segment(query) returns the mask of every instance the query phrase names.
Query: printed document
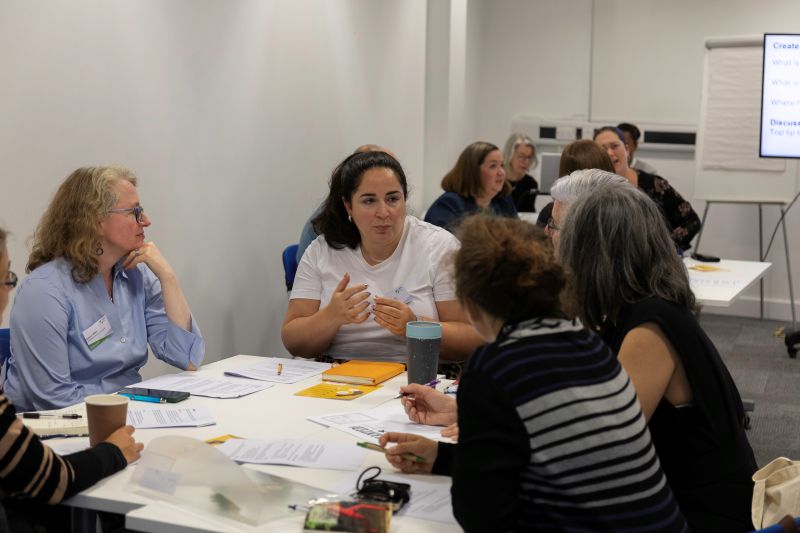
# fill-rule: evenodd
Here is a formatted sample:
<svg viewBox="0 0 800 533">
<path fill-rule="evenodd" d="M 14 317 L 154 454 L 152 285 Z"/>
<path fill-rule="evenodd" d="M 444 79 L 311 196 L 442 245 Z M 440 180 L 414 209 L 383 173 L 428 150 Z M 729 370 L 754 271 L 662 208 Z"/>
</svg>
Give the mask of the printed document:
<svg viewBox="0 0 800 533">
<path fill-rule="evenodd" d="M 304 360 L 273 357 L 266 357 L 262 362 L 224 372 L 227 375 L 279 383 L 294 383 L 310 377 L 316 376 L 331 368 L 331 364 Z"/>
<path fill-rule="evenodd" d="M 208 378 L 186 373 L 167 374 L 130 385 L 135 387 L 187 392 L 192 395 L 216 398 L 236 398 L 248 395 L 272 387 L 272 383 L 263 382 L 238 378 Z"/>
<path fill-rule="evenodd" d="M 393 404 L 387 407 L 383 406 L 365 411 L 354 411 L 330 414 L 308 417 L 309 420 L 325 426 L 334 428 L 377 444 L 381 435 L 385 432 L 399 432 L 416 434 L 439 441 L 446 440 L 441 435 L 442 426 L 437 426 L 418 424 L 409 420 L 399 399 Z"/>
<path fill-rule="evenodd" d="M 134 407 L 129 405 L 127 416 L 127 423 L 138 429 L 151 428 L 184 427 L 199 427 L 212 425 L 216 423 L 207 407 L 176 407 L 160 406 Z"/>
<path fill-rule="evenodd" d="M 367 452 L 353 443 L 348 444 L 292 439 L 262 440 L 238 439 L 229 439 L 217 448 L 234 461 L 257 464 L 272 464 L 324 469 L 345 470 L 354 470 L 359 469 Z"/>
</svg>

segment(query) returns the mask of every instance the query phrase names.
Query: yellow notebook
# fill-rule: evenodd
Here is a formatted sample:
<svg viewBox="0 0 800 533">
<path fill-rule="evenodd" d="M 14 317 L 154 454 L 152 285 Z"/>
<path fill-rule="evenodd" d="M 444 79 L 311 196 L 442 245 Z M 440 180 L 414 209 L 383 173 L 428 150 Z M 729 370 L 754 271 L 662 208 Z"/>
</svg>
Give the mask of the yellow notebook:
<svg viewBox="0 0 800 533">
<path fill-rule="evenodd" d="M 352 360 L 322 372 L 322 379 L 328 381 L 368 385 L 376 385 L 385 381 L 405 371 L 405 365 L 401 363 L 384 362 L 364 361 Z"/>
</svg>

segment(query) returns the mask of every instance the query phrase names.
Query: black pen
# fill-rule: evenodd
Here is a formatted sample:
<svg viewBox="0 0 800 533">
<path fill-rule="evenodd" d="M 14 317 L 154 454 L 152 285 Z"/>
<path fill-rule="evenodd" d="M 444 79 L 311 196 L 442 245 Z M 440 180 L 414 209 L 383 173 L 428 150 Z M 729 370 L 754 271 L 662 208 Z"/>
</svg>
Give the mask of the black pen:
<svg viewBox="0 0 800 533">
<path fill-rule="evenodd" d="M 54 418 L 67 419 L 79 419 L 83 416 L 79 414 L 61 414 L 39 413 L 32 412 L 30 413 L 23 413 L 22 417 L 26 419 Z"/>
</svg>

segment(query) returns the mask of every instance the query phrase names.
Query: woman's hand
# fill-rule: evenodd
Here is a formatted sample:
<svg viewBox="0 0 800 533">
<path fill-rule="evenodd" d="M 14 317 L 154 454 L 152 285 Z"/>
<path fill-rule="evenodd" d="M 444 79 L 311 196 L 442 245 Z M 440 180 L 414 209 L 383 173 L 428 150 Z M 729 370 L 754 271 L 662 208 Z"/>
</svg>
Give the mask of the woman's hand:
<svg viewBox="0 0 800 533">
<path fill-rule="evenodd" d="M 358 324 L 364 322 L 369 316 L 369 304 L 366 300 L 371 294 L 366 291 L 367 285 L 363 284 L 349 287 L 350 277 L 349 273 L 345 273 L 343 277 L 340 281 L 331 297 L 330 301 L 324 309 L 334 320 L 338 325 L 351 324 Z"/>
<path fill-rule="evenodd" d="M 458 441 L 459 431 L 458 423 L 457 422 L 448 426 L 441 431 L 441 435 L 444 437 L 449 438 L 456 443 Z"/>
<path fill-rule="evenodd" d="M 123 269 L 129 269 L 133 268 L 140 263 L 145 263 L 156 276 L 163 282 L 166 276 L 175 276 L 171 266 L 167 261 L 153 242 L 149 242 L 144 244 L 139 248 L 132 250 L 128 255 L 123 265 Z"/>
<path fill-rule="evenodd" d="M 416 384 L 411 384 L 400 388 L 400 392 L 406 394 L 401 400 L 404 408 L 410 420 L 414 422 L 423 424 L 448 426 L 457 422 L 457 404 L 454 398 L 427 386 Z"/>
<path fill-rule="evenodd" d="M 142 442 L 136 442 L 132 436 L 135 427 L 127 425 L 114 431 L 105 441 L 118 447 L 123 454 L 128 464 L 139 459 L 144 446 Z"/>
<path fill-rule="evenodd" d="M 406 322 L 415 321 L 417 316 L 408 306 L 401 301 L 389 298 L 376 297 L 374 309 L 374 320 L 380 325 L 396 336 L 405 336 L 406 330 Z"/>
<path fill-rule="evenodd" d="M 438 454 L 438 446 L 437 442 L 417 435 L 402 433 L 389 432 L 382 435 L 379 442 L 384 448 L 388 443 L 393 442 L 398 445 L 386 450 L 386 459 L 395 467 L 406 473 L 430 473 Z M 412 459 L 413 456 L 421 458 L 424 462 L 420 462 Z"/>
</svg>

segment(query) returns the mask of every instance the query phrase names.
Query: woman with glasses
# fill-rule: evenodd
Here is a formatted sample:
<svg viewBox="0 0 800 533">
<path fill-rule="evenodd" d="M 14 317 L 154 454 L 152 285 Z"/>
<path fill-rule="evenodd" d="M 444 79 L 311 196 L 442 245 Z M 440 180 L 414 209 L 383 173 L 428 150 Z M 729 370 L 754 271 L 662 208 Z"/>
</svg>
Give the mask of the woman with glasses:
<svg viewBox="0 0 800 533">
<path fill-rule="evenodd" d="M 61 185 L 43 216 L 33 236 L 33 246 L 27 267 L 29 274 L 21 284 L 11 314 L 11 352 L 5 385 L 6 393 L 20 409 L 35 410 L 57 408 L 77 403 L 90 394 L 109 393 L 141 380 L 139 370 L 147 361 L 149 345 L 156 357 L 181 369 L 196 370 L 204 356 L 204 342 L 174 271 L 154 243 L 145 241 L 145 229 L 151 223 L 140 204 L 133 172 L 122 167 L 85 167 L 75 170 Z"/>
<path fill-rule="evenodd" d="M 442 323 L 441 359 L 462 361 L 481 341 L 468 324 L 455 297 L 451 274 L 446 267 L 446 259 L 459 245 L 457 239 L 444 230 L 406 214 L 407 182 L 403 169 L 395 158 L 384 152 L 372 151 L 350 155 L 333 172 L 330 183 L 330 193 L 314 223 L 321 235 L 308 248 L 299 265 L 282 329 L 282 340 L 289 352 L 299 357 L 317 357 L 322 355 L 337 359 L 363 359 L 405 362 L 407 358 L 406 323 L 415 320 L 433 320 Z"/>
<path fill-rule="evenodd" d="M 453 232 L 463 217 L 483 211 L 500 216 L 518 218 L 517 211 L 510 196 L 511 187 L 507 181 L 503 161 L 503 155 L 497 146 L 486 142 L 475 142 L 466 147 L 460 155 L 454 167 L 444 177 L 441 184 L 445 191 L 428 209 L 425 216 L 425 221 Z"/>
<path fill-rule="evenodd" d="M 629 166 L 629 148 L 625 141 L 624 133 L 618 128 L 613 126 L 606 126 L 596 131 L 594 141 L 606 151 L 613 164 L 616 173 L 626 178 L 630 183 L 644 192 L 658 205 L 667 223 L 671 238 L 680 252 L 688 250 L 691 246 L 691 241 L 701 228 L 701 221 L 689 202 L 684 199 L 663 177 L 640 170 Z"/>
<path fill-rule="evenodd" d="M 532 140 L 527 134 L 515 133 L 508 138 L 503 151 L 504 166 L 507 180 L 511 187 L 511 196 L 515 205 L 517 212 L 535 212 L 535 202 L 538 192 L 538 183 L 528 172 L 536 163 L 536 151 Z"/>
<path fill-rule="evenodd" d="M 143 446 L 132 438 L 133 427 L 125 426 L 112 433 L 105 441 L 90 449 L 62 457 L 56 454 L 24 426 L 21 420 L 15 416 L 15 408 L 0 390 L 0 462 L 0 489 L 4 495 L 0 509 L 0 531 L 28 531 L 33 523 L 43 528 L 63 527 L 69 518 L 69 512 L 65 509 L 41 509 L 41 503 L 55 504 L 94 484 L 101 479 L 122 469 L 130 462 L 138 459 Z M 0 278 L 3 284 L 0 288 L 0 320 L 7 305 L 10 291 L 16 286 L 17 277 L 9 268 L 10 264 L 6 245 L 7 233 L 0 227 Z"/>
</svg>

